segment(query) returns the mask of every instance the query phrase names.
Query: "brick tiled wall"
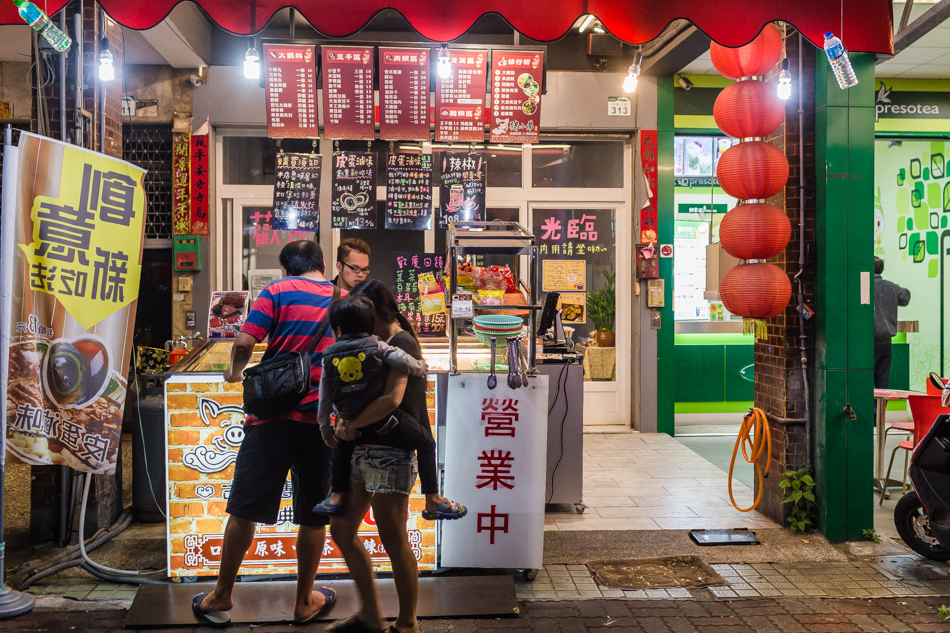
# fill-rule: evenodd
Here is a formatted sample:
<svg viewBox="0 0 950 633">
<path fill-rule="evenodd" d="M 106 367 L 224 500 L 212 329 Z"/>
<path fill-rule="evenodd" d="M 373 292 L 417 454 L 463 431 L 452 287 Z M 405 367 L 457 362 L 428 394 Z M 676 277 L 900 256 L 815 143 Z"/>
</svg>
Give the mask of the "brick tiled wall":
<svg viewBox="0 0 950 633">
<path fill-rule="evenodd" d="M 769 414 L 772 439 L 772 475 L 765 481 L 762 501 L 758 509 L 775 520 L 784 524 L 787 513 L 781 502 L 782 493 L 778 486 L 782 472 L 799 469 L 809 463 L 805 415 L 805 392 L 803 382 L 800 343 L 800 317 L 797 308 L 799 286 L 794 276 L 799 273 L 800 201 L 800 184 L 803 175 L 805 188 L 805 268 L 802 274 L 804 302 L 813 307 L 814 284 L 815 208 L 814 170 L 815 166 L 814 133 L 815 111 L 814 79 L 815 47 L 806 41 L 799 52 L 799 36 L 789 26 L 786 42 L 786 52 L 793 81 L 793 93 L 786 106 L 786 121 L 766 141 L 782 149 L 788 158 L 790 173 L 785 190 L 768 201 L 786 210 L 792 226 L 791 240 L 786 250 L 770 261 L 786 271 L 792 281 L 792 300 L 783 313 L 768 320 L 768 338 L 756 342 L 754 351 L 755 371 L 754 404 Z M 813 409 L 813 364 L 814 360 L 813 323 L 805 320 L 807 369 Z M 804 145 L 799 144 L 799 89 L 803 97 L 804 123 Z M 776 85 L 780 65 L 766 76 L 767 81 Z M 799 77 L 799 55 L 803 57 L 803 76 Z M 803 154 L 805 167 L 802 175 L 799 162 Z"/>
<path fill-rule="evenodd" d="M 101 83 L 98 78 L 101 13 L 96 3 L 85 3 L 83 21 L 83 35 L 84 79 L 82 107 L 92 115 L 92 126 L 85 132 L 84 145 L 98 151 L 100 147 L 100 132 L 99 117 L 101 97 Z M 58 538 L 61 466 L 33 466 L 32 471 L 31 500 L 31 541 L 41 543 Z M 35 92 L 32 102 L 32 129 L 44 133 L 51 138 L 60 139 L 60 121 L 64 111 L 67 119 L 67 139 L 71 140 L 75 138 L 76 77 L 75 67 L 76 43 L 68 53 L 66 68 L 66 104 L 60 104 L 59 58 L 52 58 L 56 80 L 44 89 L 44 110 L 47 114 L 47 130 L 38 130 L 38 111 L 41 104 Z M 105 154 L 119 158 L 122 156 L 122 135 L 121 102 L 123 37 L 121 27 L 110 20 L 106 20 L 104 34 L 110 40 L 110 49 L 113 53 L 116 76 L 109 84 L 106 94 L 105 111 L 106 115 Z M 122 468 L 120 451 L 115 475 L 96 476 L 90 491 L 85 530 L 87 536 L 101 528 L 109 526 L 118 516 L 122 508 Z M 65 7 L 69 36 L 74 36 L 74 22 L 75 4 Z M 58 24 L 58 13 L 53 19 Z"/>
</svg>

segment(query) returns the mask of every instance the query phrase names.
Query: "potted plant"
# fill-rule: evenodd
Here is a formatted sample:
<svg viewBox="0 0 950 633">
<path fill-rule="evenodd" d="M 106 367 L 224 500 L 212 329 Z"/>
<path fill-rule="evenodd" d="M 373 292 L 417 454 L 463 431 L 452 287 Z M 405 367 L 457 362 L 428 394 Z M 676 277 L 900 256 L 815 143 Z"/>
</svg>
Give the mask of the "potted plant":
<svg viewBox="0 0 950 633">
<path fill-rule="evenodd" d="M 614 327 L 615 323 L 615 289 L 614 285 L 616 274 L 606 270 L 602 271 L 605 282 L 603 287 L 589 293 L 587 299 L 587 312 L 596 329 L 597 347 L 613 347 L 615 343 Z"/>
</svg>

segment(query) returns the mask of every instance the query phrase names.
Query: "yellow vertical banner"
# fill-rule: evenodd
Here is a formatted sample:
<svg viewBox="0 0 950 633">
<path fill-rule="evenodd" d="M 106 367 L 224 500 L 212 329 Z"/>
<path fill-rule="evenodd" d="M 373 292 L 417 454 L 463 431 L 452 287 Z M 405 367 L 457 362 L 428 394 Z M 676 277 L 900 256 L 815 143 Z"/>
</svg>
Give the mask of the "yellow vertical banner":
<svg viewBox="0 0 950 633">
<path fill-rule="evenodd" d="M 4 165 L 3 231 L 13 239 L 4 245 L 2 264 L 5 276 L 9 272 L 9 293 L 4 295 L 3 351 L 6 371 L 4 420 L 8 452 L 29 464 L 64 464 L 85 472 L 112 473 L 116 467 L 141 269 L 145 210 L 144 171 L 128 163 L 44 137 L 22 133 L 13 166 Z"/>
</svg>

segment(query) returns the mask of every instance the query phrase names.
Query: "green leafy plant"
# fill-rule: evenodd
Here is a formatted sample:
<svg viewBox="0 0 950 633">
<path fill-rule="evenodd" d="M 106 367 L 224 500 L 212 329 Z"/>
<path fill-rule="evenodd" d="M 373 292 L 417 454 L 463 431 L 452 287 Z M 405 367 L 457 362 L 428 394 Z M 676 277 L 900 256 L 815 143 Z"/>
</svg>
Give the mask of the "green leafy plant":
<svg viewBox="0 0 950 633">
<path fill-rule="evenodd" d="M 864 539 L 872 541 L 876 543 L 881 543 L 882 539 L 875 529 L 872 528 L 868 529 L 862 529 L 862 536 Z"/>
<path fill-rule="evenodd" d="M 615 289 L 614 285 L 616 274 L 603 269 L 602 273 L 606 283 L 602 288 L 589 292 L 587 299 L 587 313 L 597 331 L 610 332 L 614 330 L 616 305 L 615 301 Z"/>
<path fill-rule="evenodd" d="M 950 608 L 946 605 L 941 605 L 938 610 L 938 617 L 943 620 L 950 619 Z"/>
<path fill-rule="evenodd" d="M 779 487 L 785 491 L 782 502 L 792 504 L 791 512 L 788 520 L 791 532 L 807 532 L 813 524 L 816 508 L 816 503 L 813 490 L 816 484 L 813 479 L 804 468 L 797 471 L 790 471 L 783 474 Z"/>
</svg>

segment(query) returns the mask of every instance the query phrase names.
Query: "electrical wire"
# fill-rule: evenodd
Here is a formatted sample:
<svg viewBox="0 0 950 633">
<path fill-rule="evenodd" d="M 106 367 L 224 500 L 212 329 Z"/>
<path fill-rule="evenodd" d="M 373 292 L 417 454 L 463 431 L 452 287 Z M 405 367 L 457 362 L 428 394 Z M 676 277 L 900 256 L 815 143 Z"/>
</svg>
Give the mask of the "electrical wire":
<svg viewBox="0 0 950 633">
<path fill-rule="evenodd" d="M 554 495 L 555 488 L 554 484 L 556 473 L 564 453 L 564 430 L 569 407 L 567 384 L 567 379 L 564 375 L 570 363 L 565 363 L 562 367 L 557 379 L 557 386 L 554 399 L 548 411 L 548 419 L 553 411 L 557 403 L 561 388 L 562 377 L 564 377 L 565 412 L 561 422 L 559 441 L 559 455 L 554 467 L 551 472 L 551 491 L 546 503 L 551 503 Z"/>
<path fill-rule="evenodd" d="M 728 489 L 730 500 L 735 508 L 742 512 L 748 512 L 754 509 L 760 502 L 764 488 L 763 479 L 767 477 L 770 469 L 771 459 L 771 436 L 770 429 L 765 412 L 758 408 L 751 408 L 748 414 L 744 416 L 737 438 L 730 465 Z M 733 497 L 733 473 L 737 454 L 741 445 L 743 456 L 747 462 L 754 463 L 760 482 L 759 491 L 752 505 L 748 508 L 740 508 Z M 760 460 L 764 453 L 766 457 L 766 465 L 763 473 Z"/>
</svg>

